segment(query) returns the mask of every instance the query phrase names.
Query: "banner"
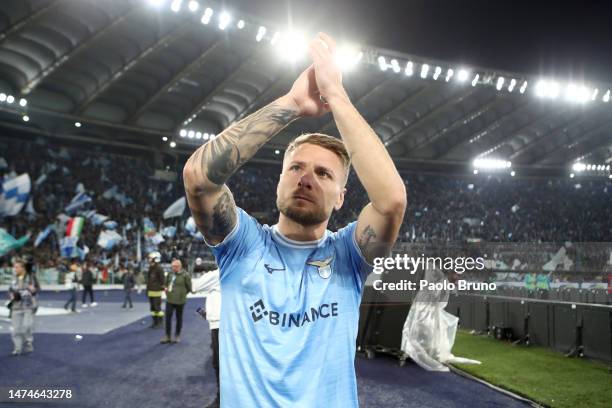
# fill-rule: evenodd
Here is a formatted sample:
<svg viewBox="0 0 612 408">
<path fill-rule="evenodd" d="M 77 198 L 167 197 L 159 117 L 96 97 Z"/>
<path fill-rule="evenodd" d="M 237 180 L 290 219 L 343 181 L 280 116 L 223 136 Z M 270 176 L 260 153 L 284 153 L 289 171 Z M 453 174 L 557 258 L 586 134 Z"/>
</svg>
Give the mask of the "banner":
<svg viewBox="0 0 612 408">
<path fill-rule="evenodd" d="M 24 174 L 2 182 L 0 196 L 0 216 L 13 216 L 17 215 L 28 201 L 31 189 L 31 183 L 29 175 L 24 173 Z"/>
<path fill-rule="evenodd" d="M 22 247 L 29 239 L 29 235 L 16 239 L 12 236 L 4 229 L 0 227 L 0 256 L 3 256 L 15 249 Z"/>
<path fill-rule="evenodd" d="M 186 201 L 185 197 L 181 197 L 172 204 L 164 211 L 163 216 L 164 219 L 173 218 L 182 216 L 182 215 L 185 210 L 186 205 Z"/>
</svg>

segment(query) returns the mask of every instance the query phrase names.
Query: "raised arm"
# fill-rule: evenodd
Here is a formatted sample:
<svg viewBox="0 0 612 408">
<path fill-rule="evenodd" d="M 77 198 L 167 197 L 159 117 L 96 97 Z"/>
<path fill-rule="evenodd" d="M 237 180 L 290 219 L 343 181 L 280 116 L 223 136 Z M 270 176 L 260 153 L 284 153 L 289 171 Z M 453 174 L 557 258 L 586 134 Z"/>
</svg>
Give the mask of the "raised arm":
<svg viewBox="0 0 612 408">
<path fill-rule="evenodd" d="M 356 240 L 366 260 L 371 263 L 375 257 L 387 256 L 397 238 L 407 204 L 405 185 L 386 149 L 373 130 L 353 105 L 342 85 L 341 73 L 334 61 L 335 42 L 328 35 L 320 33 L 310 45 L 310 53 L 314 63 L 317 85 L 321 94 L 328 103 L 341 136 L 351 158 L 352 164 L 369 197 L 370 203 L 365 206 L 359 215 L 356 232 Z"/>
<path fill-rule="evenodd" d="M 236 170 L 255 155 L 261 147 L 292 121 L 299 117 L 313 117 L 323 115 L 327 110 L 309 80 L 315 74 L 312 66 L 301 73 L 288 93 L 256 112 L 226 129 L 213 140 L 206 143 L 193 153 L 184 166 L 183 175 L 187 200 L 196 224 L 208 242 L 213 245 L 221 242 L 232 229 L 236 223 L 235 203 L 232 195 L 225 183 Z"/>
</svg>

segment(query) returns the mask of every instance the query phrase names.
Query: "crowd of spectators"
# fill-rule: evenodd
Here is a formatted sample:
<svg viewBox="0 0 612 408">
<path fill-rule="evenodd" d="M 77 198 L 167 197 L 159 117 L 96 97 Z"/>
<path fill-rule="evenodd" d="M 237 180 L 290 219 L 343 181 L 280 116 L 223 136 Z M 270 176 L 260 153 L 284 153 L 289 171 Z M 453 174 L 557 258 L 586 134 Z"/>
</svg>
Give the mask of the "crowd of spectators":
<svg viewBox="0 0 612 408">
<path fill-rule="evenodd" d="M 147 247 L 143 230 L 143 217 L 149 217 L 159 232 L 166 226 L 175 226 L 178 230 L 174 237 L 167 236 L 158 249 L 167 256 L 193 257 L 210 255 L 201 239 L 184 228 L 189 213 L 188 209 L 181 218 L 163 219 L 162 214 L 169 205 L 184 195 L 181 177 L 182 162 L 169 169 L 177 174 L 176 182 L 171 182 L 154 178 L 155 165 L 152 158 L 113 154 L 98 148 L 89 149 L 52 145 L 48 139 L 41 138 L 34 142 L 0 138 L 0 156 L 6 163 L 0 171 L 4 179 L 28 172 L 32 182 L 31 196 L 34 213 L 23 210 L 16 217 L 4 217 L 0 226 L 16 238 L 30 233 L 30 240 L 19 252 L 32 255 L 41 267 L 59 267 L 62 261 L 59 255 L 59 240 L 64 236 L 58 214 L 72 216 L 95 210 L 117 223 L 116 231 L 124 237 L 123 241 L 109 252 L 96 245 L 99 234 L 105 227 L 87 220 L 80 239 L 80 245 L 90 248 L 86 259 L 101 269 L 112 267 L 132 267 L 139 263 L 137 240 L 143 240 L 140 248 L 143 255 Z M 518 243 L 612 242 L 612 184 L 608 179 L 580 181 L 576 179 L 533 179 L 513 178 L 506 175 L 449 176 L 402 173 L 407 189 L 409 203 L 398 241 L 430 244 L 479 240 L 483 242 Z M 237 204 L 264 223 L 274 223 L 278 216 L 275 202 L 276 188 L 281 166 L 266 164 L 247 164 L 230 179 L 229 185 Z M 333 215 L 328 229 L 335 230 L 356 219 L 369 198 L 355 176 L 350 174 L 344 207 Z M 75 196 L 79 182 L 92 200 L 73 213 L 66 214 L 65 208 Z M 58 225 L 58 232 L 34 249 L 33 242 L 38 233 L 51 223 Z M 127 199 L 105 198 L 104 193 L 113 187 Z M 600 252 L 601 262 L 606 263 L 606 251 Z"/>
</svg>

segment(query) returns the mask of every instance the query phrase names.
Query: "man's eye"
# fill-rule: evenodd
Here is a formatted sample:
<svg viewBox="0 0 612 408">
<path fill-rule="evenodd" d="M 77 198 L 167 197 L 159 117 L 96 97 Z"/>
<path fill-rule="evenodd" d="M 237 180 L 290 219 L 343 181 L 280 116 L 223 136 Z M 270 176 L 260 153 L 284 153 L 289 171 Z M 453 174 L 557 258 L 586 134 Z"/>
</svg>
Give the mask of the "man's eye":
<svg viewBox="0 0 612 408">
<path fill-rule="evenodd" d="M 299 170 L 300 167 L 298 165 L 294 165 L 290 167 L 290 170 Z"/>
</svg>

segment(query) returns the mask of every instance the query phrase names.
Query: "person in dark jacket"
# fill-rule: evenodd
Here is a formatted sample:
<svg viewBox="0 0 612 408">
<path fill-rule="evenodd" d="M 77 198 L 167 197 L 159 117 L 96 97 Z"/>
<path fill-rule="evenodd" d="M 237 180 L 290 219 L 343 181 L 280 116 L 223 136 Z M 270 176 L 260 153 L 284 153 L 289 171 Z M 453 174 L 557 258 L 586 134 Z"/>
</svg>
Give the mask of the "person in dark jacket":
<svg viewBox="0 0 612 408">
<path fill-rule="evenodd" d="M 83 265 L 83 270 L 81 279 L 81 283 L 83 287 L 82 300 L 82 307 L 87 307 L 86 298 L 87 294 L 89 294 L 90 300 L 90 306 L 94 307 L 98 305 L 94 300 L 93 286 L 94 282 L 94 275 L 90 264 L 87 263 Z"/>
<path fill-rule="evenodd" d="M 33 352 L 33 347 L 34 314 L 37 308 L 37 302 L 36 295 L 40 288 L 39 283 L 34 272 L 26 270 L 26 263 L 22 260 L 18 259 L 13 262 L 15 277 L 9 288 L 11 327 L 12 325 L 11 336 L 13 341 L 14 347 L 12 355 L 19 355 L 23 352 Z"/>
<path fill-rule="evenodd" d="M 192 286 L 191 279 L 188 273 L 182 269 L 182 262 L 178 259 L 173 259 L 172 264 L 172 272 L 166 277 L 166 306 L 165 323 L 166 336 L 159 342 L 163 344 L 180 342 L 180 335 L 182 327 L 183 313 L 183 309 L 186 302 L 187 294 L 192 291 Z M 177 318 L 174 338 L 170 339 L 172 320 L 172 316 L 175 311 Z"/>
<path fill-rule="evenodd" d="M 161 309 L 161 299 L 164 288 L 164 272 L 160 264 L 161 260 L 161 254 L 155 250 L 148 255 L 149 263 L 149 269 L 147 279 L 147 295 L 149 299 L 152 318 L 151 328 L 156 328 L 161 327 L 163 320 L 164 313 Z"/>
<path fill-rule="evenodd" d="M 125 296 L 124 301 L 122 308 L 126 308 L 129 301 L 129 308 L 133 308 L 133 306 L 131 298 L 131 294 L 134 288 L 135 284 L 135 278 L 132 269 L 128 269 L 126 274 L 124 275 L 123 280 Z"/>
</svg>

